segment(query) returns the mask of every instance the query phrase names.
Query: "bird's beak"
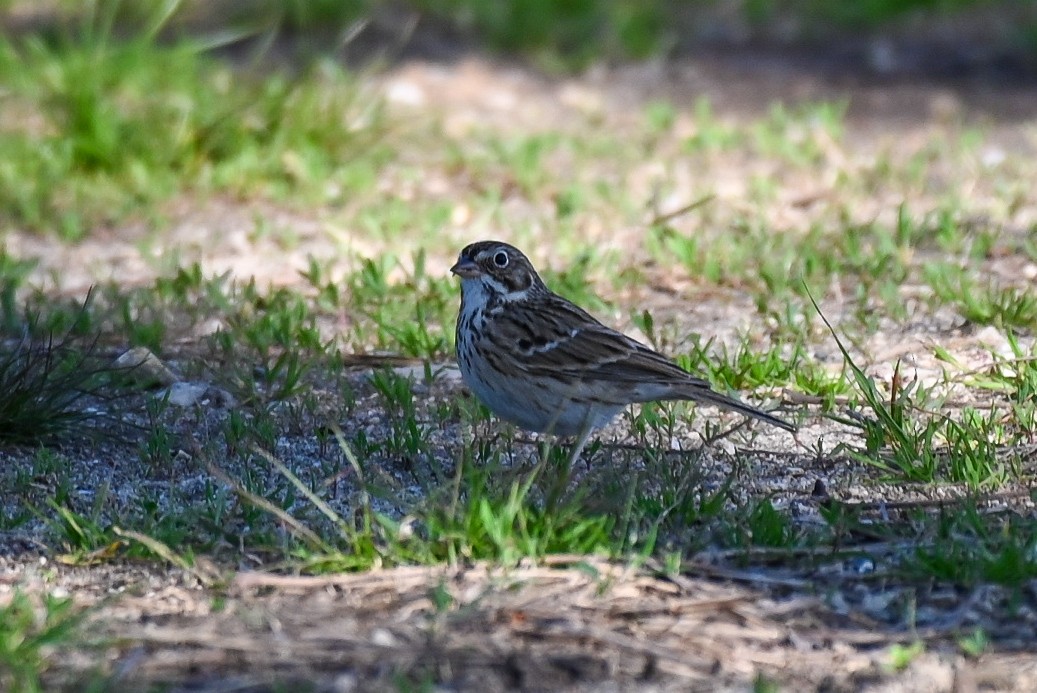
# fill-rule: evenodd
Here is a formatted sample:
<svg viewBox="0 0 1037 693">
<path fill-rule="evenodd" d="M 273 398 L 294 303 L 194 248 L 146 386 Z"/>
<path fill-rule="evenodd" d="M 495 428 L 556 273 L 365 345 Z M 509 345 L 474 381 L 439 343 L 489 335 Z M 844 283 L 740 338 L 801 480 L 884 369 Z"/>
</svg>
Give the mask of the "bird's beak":
<svg viewBox="0 0 1037 693">
<path fill-rule="evenodd" d="M 481 271 L 476 263 L 468 257 L 463 256 L 449 269 L 452 273 L 462 278 L 473 278 L 481 274 Z"/>
</svg>

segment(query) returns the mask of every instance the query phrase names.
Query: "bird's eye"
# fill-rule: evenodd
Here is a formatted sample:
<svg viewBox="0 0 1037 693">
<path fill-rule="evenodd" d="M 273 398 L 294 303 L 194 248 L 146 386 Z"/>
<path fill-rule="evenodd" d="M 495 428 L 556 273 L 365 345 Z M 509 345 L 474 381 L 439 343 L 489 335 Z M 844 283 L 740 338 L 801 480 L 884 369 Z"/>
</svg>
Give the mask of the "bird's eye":
<svg viewBox="0 0 1037 693">
<path fill-rule="evenodd" d="M 496 266 L 500 268 L 503 268 L 507 266 L 509 262 L 509 258 L 507 253 L 503 251 L 498 251 L 493 257 L 493 261 Z"/>
</svg>

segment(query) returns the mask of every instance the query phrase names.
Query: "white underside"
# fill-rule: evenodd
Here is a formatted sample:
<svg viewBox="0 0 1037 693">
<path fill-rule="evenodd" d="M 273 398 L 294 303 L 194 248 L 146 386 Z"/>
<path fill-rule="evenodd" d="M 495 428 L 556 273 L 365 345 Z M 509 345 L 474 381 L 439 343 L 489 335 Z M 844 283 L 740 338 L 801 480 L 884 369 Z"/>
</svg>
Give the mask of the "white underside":
<svg viewBox="0 0 1037 693">
<path fill-rule="evenodd" d="M 577 435 L 604 426 L 623 410 L 625 406 L 611 406 L 576 404 L 564 392 L 552 393 L 531 386 L 527 380 L 516 378 L 503 378 L 497 374 L 491 376 L 477 368 L 467 369 L 462 364 L 461 371 L 463 379 L 479 400 L 497 416 L 528 430 L 566 436 Z"/>
</svg>

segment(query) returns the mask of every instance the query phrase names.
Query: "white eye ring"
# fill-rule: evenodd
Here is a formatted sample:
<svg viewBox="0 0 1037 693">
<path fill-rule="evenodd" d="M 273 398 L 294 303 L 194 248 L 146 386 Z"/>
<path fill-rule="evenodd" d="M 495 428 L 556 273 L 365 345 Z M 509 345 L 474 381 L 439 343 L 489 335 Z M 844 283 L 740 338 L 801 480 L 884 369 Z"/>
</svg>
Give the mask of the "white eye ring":
<svg viewBox="0 0 1037 693">
<path fill-rule="evenodd" d="M 504 251 L 498 251 L 493 257 L 493 261 L 495 265 L 499 268 L 505 268 L 509 263 L 509 259 L 508 254 Z"/>
</svg>

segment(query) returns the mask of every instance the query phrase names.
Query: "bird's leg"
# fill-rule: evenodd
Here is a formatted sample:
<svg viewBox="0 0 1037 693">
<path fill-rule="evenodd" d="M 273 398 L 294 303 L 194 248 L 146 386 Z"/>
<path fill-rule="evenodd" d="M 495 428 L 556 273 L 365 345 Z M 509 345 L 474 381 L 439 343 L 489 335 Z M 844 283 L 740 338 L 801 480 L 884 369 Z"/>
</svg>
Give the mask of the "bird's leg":
<svg viewBox="0 0 1037 693">
<path fill-rule="evenodd" d="M 568 463 L 571 469 L 576 464 L 588 441 L 594 429 L 589 425 L 585 425 L 583 429 L 579 434 L 570 452 Z"/>
<path fill-rule="evenodd" d="M 549 481 L 550 485 L 546 492 L 545 503 L 545 510 L 550 513 L 557 507 L 565 492 L 570 486 L 572 471 L 588 441 L 593 430 L 590 425 L 586 425 L 577 436 L 576 441 L 563 461 L 557 468 L 558 474 Z M 544 459 L 545 463 L 550 456 L 549 450 Z"/>
</svg>

